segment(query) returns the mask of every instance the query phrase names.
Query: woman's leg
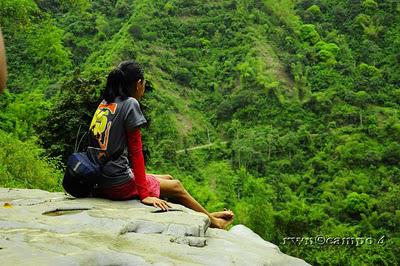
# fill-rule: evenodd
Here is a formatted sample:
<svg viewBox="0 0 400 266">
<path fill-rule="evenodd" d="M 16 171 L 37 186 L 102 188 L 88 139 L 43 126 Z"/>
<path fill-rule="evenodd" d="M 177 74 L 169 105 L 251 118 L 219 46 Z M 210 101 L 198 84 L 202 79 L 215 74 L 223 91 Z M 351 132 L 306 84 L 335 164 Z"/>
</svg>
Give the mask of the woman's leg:
<svg viewBox="0 0 400 266">
<path fill-rule="evenodd" d="M 171 180 L 159 178 L 158 179 L 160 182 L 160 197 L 164 197 L 173 198 L 177 200 L 181 204 L 187 207 L 196 211 L 204 213 L 210 218 L 211 222 L 211 227 L 222 228 L 226 228 L 233 220 L 233 216 L 229 219 L 222 218 L 214 216 L 211 214 L 202 206 L 188 193 L 179 180 Z"/>
<path fill-rule="evenodd" d="M 232 211 L 230 210 L 224 209 L 224 211 L 213 212 L 209 214 L 217 218 L 221 218 L 226 220 L 230 220 L 234 218 L 234 215 Z M 155 177 L 160 181 L 160 179 L 174 180 L 172 179 L 174 178 L 170 175 L 165 175 L 149 174 Z"/>
<path fill-rule="evenodd" d="M 157 178 L 158 179 L 164 179 L 171 180 L 174 178 L 170 175 L 164 175 L 152 174 L 146 173 L 153 176 Z"/>
</svg>

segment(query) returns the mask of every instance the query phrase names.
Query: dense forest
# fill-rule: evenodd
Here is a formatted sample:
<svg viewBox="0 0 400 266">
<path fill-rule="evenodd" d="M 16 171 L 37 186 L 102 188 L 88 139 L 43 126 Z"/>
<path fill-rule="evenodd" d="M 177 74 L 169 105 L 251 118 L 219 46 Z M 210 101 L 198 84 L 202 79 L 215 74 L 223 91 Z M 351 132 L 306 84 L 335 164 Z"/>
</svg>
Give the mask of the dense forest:
<svg viewBox="0 0 400 266">
<path fill-rule="evenodd" d="M 168 173 L 181 180 L 191 193 L 211 211 L 227 207 L 236 213 L 235 223 L 245 224 L 267 240 L 278 245 L 283 252 L 301 258 L 314 265 L 400 265 L 400 122 L 399 118 L 400 86 L 400 2 L 391 0 L 190 0 L 65 0 L 0 0 L 0 24 L 5 38 L 9 75 L 7 90 L 0 98 L 0 186 L 33 188 L 60 191 L 65 161 L 88 126 L 98 103 L 108 72 L 122 60 L 134 59 L 144 66 L 146 79 L 153 84 L 153 90 L 147 92 L 141 104 L 150 123 L 143 131 L 147 172 Z M 353 244 L 284 241 L 288 237 L 301 237 L 313 239 L 318 236 L 337 238 L 370 238 L 373 243 Z"/>
</svg>

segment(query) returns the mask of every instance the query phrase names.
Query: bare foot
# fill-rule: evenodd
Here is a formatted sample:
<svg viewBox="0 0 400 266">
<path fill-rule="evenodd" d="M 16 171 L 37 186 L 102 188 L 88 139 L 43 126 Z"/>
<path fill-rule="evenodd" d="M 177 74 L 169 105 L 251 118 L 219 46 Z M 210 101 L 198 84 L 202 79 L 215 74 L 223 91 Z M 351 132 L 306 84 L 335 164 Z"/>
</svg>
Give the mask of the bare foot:
<svg viewBox="0 0 400 266">
<path fill-rule="evenodd" d="M 231 210 L 227 210 L 225 209 L 224 211 L 214 212 L 211 213 L 212 216 L 216 218 L 222 218 L 220 219 L 230 220 L 234 218 L 234 214 Z"/>
<path fill-rule="evenodd" d="M 210 227 L 213 228 L 225 229 L 227 226 L 233 222 L 233 218 L 229 220 L 221 219 L 223 218 L 218 218 L 211 216 L 211 223 Z"/>
</svg>

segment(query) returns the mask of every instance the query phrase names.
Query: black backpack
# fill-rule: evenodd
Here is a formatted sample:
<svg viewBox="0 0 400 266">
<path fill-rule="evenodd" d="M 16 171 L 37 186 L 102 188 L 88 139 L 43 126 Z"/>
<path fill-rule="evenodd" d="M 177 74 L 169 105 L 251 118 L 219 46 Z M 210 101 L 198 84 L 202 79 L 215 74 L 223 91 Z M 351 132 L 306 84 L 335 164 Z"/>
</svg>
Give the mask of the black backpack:
<svg viewBox="0 0 400 266">
<path fill-rule="evenodd" d="M 74 153 L 69 156 L 62 184 L 66 192 L 75 197 L 79 198 L 83 198 L 92 196 L 96 185 L 96 179 L 101 176 L 101 169 L 104 164 L 109 160 L 119 156 L 120 154 L 115 155 L 111 159 L 106 152 L 102 150 L 103 154 L 101 163 L 99 158 L 94 158 L 97 156 L 90 156 L 88 149 L 98 149 L 90 146 L 90 128 L 80 139 L 79 144 L 77 141 L 78 137 L 76 139 Z M 87 151 L 85 152 L 77 152 L 83 139 L 86 137 L 88 142 Z M 119 111 L 110 121 L 111 122 L 119 115 Z M 77 133 L 77 137 L 80 131 L 80 126 Z M 105 156 L 105 161 L 103 160 Z"/>
<path fill-rule="evenodd" d="M 101 165 L 97 163 L 90 160 L 86 152 L 76 152 L 69 156 L 62 184 L 66 192 L 75 197 L 80 198 L 88 197 L 93 194 L 93 190 L 95 186 L 96 178 L 101 175 Z"/>
</svg>

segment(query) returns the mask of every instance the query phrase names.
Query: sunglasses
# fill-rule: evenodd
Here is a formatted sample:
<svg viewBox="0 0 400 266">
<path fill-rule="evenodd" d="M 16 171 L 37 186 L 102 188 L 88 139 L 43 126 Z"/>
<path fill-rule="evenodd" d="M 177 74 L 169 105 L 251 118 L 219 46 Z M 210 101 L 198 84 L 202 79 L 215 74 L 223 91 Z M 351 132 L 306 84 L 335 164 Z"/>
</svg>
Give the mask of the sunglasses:
<svg viewBox="0 0 400 266">
<path fill-rule="evenodd" d="M 145 80 L 145 91 L 147 92 L 151 92 L 155 89 L 154 88 L 151 82 L 147 80 Z"/>
</svg>

